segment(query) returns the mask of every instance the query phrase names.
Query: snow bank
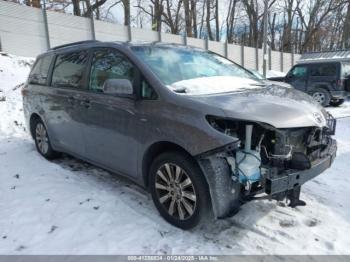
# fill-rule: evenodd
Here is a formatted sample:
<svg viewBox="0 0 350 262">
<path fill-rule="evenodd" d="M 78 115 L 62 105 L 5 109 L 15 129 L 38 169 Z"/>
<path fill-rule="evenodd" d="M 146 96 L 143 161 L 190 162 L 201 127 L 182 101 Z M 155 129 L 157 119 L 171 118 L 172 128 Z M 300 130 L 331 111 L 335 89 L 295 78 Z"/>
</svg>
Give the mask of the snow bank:
<svg viewBox="0 0 350 262">
<path fill-rule="evenodd" d="M 1 118 L 0 123 L 0 135 L 15 135 L 13 136 L 21 135 L 25 135 L 25 125 L 22 106 L 21 88 L 23 83 L 25 82 L 30 70 L 31 66 L 34 62 L 33 58 L 20 57 L 0 52 L 0 91 L 1 89 L 0 96 L 4 97 L 0 101 L 0 114 Z"/>
<path fill-rule="evenodd" d="M 282 77 L 286 76 L 286 73 L 278 71 L 273 70 L 269 70 L 268 72 L 267 70 L 266 78 L 278 77 Z"/>
</svg>

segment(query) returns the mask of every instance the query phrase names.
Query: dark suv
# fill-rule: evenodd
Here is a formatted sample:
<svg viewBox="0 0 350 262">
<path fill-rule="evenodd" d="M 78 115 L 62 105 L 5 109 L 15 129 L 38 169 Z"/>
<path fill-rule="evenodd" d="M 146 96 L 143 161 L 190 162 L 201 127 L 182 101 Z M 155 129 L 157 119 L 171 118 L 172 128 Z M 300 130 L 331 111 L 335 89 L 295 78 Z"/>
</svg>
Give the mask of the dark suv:
<svg viewBox="0 0 350 262">
<path fill-rule="evenodd" d="M 295 88 L 311 95 L 316 101 L 324 106 L 340 106 L 350 94 L 350 85 L 349 81 L 350 73 L 350 62 L 306 62 L 306 61 L 298 64 L 293 67 L 292 68 L 285 77 L 269 78 L 269 80 L 286 82 L 290 84 Z"/>
<path fill-rule="evenodd" d="M 331 165 L 336 153 L 336 142 L 331 137 L 335 130 L 335 120 L 309 96 L 292 88 L 262 83 L 248 71 L 223 57 L 204 50 L 176 45 L 158 44 L 110 43 L 90 41 L 53 48 L 38 57 L 23 90 L 24 111 L 28 126 L 40 154 L 49 159 L 59 156 L 61 152 L 69 154 L 131 179 L 150 191 L 155 205 L 163 217 L 175 226 L 186 229 L 195 226 L 210 210 L 218 219 L 234 214 L 242 204 L 264 193 L 267 197 L 279 200 L 288 198 L 292 207 L 306 204 L 299 199 L 301 185 L 321 173 Z"/>
</svg>

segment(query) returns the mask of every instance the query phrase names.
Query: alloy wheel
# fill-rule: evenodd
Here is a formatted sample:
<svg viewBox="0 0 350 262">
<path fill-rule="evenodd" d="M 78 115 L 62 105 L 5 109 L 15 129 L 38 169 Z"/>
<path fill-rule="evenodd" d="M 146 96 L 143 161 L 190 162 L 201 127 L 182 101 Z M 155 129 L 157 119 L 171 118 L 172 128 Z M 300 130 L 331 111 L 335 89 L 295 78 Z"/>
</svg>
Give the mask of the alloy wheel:
<svg viewBox="0 0 350 262">
<path fill-rule="evenodd" d="M 324 94 L 320 92 L 314 92 L 312 96 L 315 101 L 321 104 L 323 104 L 326 98 Z"/>
<path fill-rule="evenodd" d="M 43 124 L 42 123 L 38 123 L 36 126 L 36 130 L 35 131 L 37 144 L 39 149 L 42 154 L 46 154 L 48 152 L 49 146 L 48 138 L 46 130 Z"/>
<path fill-rule="evenodd" d="M 177 219 L 181 220 L 185 220 L 191 217 L 195 211 L 197 202 L 196 192 L 192 181 L 185 171 L 179 166 L 175 164 L 169 163 L 165 163 L 158 169 L 156 175 L 155 186 L 157 194 L 159 201 L 168 214 Z"/>
</svg>

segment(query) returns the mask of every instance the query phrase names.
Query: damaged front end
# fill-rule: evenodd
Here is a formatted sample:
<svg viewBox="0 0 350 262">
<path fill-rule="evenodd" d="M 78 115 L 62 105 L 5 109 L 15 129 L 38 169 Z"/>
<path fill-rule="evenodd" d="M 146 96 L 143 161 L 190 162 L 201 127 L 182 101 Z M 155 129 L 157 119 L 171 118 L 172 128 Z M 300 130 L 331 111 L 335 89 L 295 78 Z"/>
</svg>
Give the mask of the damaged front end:
<svg viewBox="0 0 350 262">
<path fill-rule="evenodd" d="M 322 127 L 275 128 L 267 124 L 208 116 L 207 120 L 214 129 L 232 137 L 233 142 L 227 146 L 199 155 L 197 159 L 205 175 L 209 185 L 212 203 L 215 216 L 219 218 L 234 215 L 243 203 L 255 199 L 266 198 L 280 200 L 289 199 L 291 207 L 305 204 L 299 198 L 301 185 L 321 173 L 331 165 L 335 157 L 337 148 L 335 140 L 330 137 L 335 133 L 336 120 L 328 113 L 326 126 Z"/>
</svg>

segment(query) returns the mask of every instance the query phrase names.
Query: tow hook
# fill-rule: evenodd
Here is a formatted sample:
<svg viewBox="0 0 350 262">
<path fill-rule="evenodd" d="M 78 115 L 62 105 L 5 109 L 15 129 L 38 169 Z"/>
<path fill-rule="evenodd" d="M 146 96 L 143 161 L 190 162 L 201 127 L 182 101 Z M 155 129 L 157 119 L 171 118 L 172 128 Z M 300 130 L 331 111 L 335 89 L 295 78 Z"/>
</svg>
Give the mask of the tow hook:
<svg viewBox="0 0 350 262">
<path fill-rule="evenodd" d="M 306 206 L 306 202 L 302 200 L 300 200 L 300 196 L 301 186 L 299 186 L 287 191 L 287 197 L 290 201 L 289 206 L 293 208 L 297 207 L 298 206 Z"/>
</svg>

